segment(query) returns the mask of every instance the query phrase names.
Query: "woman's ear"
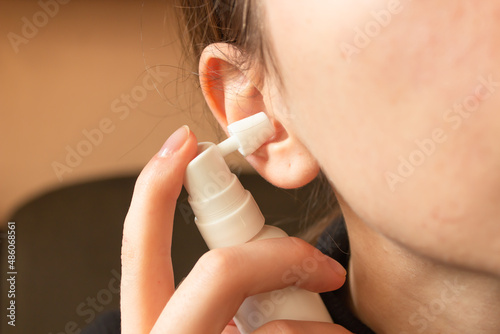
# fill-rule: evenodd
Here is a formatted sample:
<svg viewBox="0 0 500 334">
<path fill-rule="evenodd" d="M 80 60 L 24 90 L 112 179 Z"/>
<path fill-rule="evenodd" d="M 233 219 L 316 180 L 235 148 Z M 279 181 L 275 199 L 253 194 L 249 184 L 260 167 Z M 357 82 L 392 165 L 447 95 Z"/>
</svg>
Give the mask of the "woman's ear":
<svg viewBox="0 0 500 334">
<path fill-rule="evenodd" d="M 269 95 L 260 83 L 265 82 L 262 71 L 256 68 L 247 68 L 241 64 L 242 56 L 237 48 L 225 43 L 216 43 L 208 46 L 201 55 L 199 67 L 200 81 L 203 94 L 208 105 L 218 122 L 227 133 L 227 125 L 231 123 L 262 111 L 266 112 L 275 128 L 276 134 L 272 138 L 253 154 L 246 158 L 261 176 L 276 186 L 284 188 L 297 188 L 310 182 L 319 172 L 318 163 L 302 143 L 279 120 L 279 115 L 287 115 L 287 111 L 275 109 L 277 105 L 281 106 L 281 103 L 273 104 L 273 97 Z M 270 110 L 272 105 L 275 110 Z"/>
</svg>

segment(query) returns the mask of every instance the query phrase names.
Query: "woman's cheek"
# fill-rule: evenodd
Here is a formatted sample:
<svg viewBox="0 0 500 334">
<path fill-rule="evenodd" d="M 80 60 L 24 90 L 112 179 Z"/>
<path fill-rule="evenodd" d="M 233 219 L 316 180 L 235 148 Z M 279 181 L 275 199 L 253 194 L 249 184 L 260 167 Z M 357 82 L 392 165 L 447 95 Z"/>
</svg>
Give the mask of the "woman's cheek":
<svg viewBox="0 0 500 334">
<path fill-rule="evenodd" d="M 440 249 L 457 247 L 467 233 L 488 250 L 488 236 L 473 232 L 474 226 L 485 212 L 499 214 L 500 186 L 499 174 L 500 156 L 500 113 L 496 112 L 500 99 L 500 70 L 497 59 L 500 52 L 500 22 L 497 18 L 500 8 L 500 3 L 492 2 L 475 3 L 451 0 L 437 2 L 427 1 L 400 1 L 401 7 L 388 8 L 390 1 L 340 3 L 336 2 L 286 3 L 282 10 L 277 2 L 267 2 L 269 32 L 285 87 L 291 123 L 297 134 L 318 160 L 337 189 L 357 214 L 384 233 L 422 251 L 438 254 Z M 301 22 L 304 24 L 290 26 L 287 22 Z"/>
</svg>

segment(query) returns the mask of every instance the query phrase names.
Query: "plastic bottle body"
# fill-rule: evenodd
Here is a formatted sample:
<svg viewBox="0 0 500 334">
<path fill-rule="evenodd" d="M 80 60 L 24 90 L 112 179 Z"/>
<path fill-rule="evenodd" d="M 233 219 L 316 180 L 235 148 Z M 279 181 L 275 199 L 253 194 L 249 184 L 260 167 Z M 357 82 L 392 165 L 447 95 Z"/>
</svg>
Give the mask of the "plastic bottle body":
<svg viewBox="0 0 500 334">
<path fill-rule="evenodd" d="M 195 215 L 195 222 L 209 248 L 229 247 L 252 241 L 271 238 L 287 237 L 287 233 L 276 227 L 264 225 L 265 219 L 253 197 L 241 184 L 236 176 L 229 169 L 223 158 L 222 153 L 226 154 L 237 147 L 244 148 L 244 155 L 251 153 L 270 137 L 271 133 L 267 130 L 273 127 L 268 122 L 264 122 L 260 119 L 267 116 L 263 114 L 249 123 L 240 123 L 232 129 L 238 140 L 229 140 L 219 147 L 211 143 L 198 143 L 198 155 L 188 164 L 185 175 L 184 184 L 189 195 L 189 202 Z M 270 321 L 281 319 L 327 322 L 332 322 L 329 313 L 318 294 L 291 286 L 287 288 L 248 297 L 242 304 L 234 318 L 239 330 L 243 334 L 251 333 L 259 327 Z M 286 280 L 286 272 L 282 278 Z"/>
<path fill-rule="evenodd" d="M 289 319 L 306 321 L 333 322 L 328 311 L 323 303 L 319 294 L 298 288 L 293 285 L 284 289 L 277 290 L 248 297 L 242 304 L 234 318 L 235 323 L 242 334 L 250 333 L 266 323 L 274 320 L 285 319 Z M 259 233 L 250 241 L 266 239 L 272 238 L 287 237 L 286 233 L 277 227 L 265 225 Z"/>
</svg>

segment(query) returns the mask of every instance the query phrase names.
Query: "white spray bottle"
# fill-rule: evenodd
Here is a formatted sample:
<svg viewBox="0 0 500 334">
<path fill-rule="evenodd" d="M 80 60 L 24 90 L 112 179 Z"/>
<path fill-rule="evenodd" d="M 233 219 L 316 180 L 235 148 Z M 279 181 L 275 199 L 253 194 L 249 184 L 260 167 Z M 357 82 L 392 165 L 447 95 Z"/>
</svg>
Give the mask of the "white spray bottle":
<svg viewBox="0 0 500 334">
<path fill-rule="evenodd" d="M 274 128 L 264 112 L 262 112 L 228 125 L 229 138 L 217 145 L 208 142 L 198 143 L 198 155 L 188 165 L 185 176 L 184 185 L 189 195 L 188 200 L 195 215 L 195 222 L 202 236 L 210 249 L 232 246 L 255 240 L 288 236 L 285 232 L 274 226 L 264 225 L 264 218 L 251 194 L 245 190 L 235 175 L 231 173 L 223 157 L 238 149 L 243 156 L 250 155 L 274 135 Z M 242 334 L 250 333 L 267 322 L 280 319 L 311 321 L 332 322 L 331 318 L 319 295 L 296 287 L 289 287 L 284 289 L 248 297 L 242 304 L 234 318 L 235 323 Z"/>
</svg>

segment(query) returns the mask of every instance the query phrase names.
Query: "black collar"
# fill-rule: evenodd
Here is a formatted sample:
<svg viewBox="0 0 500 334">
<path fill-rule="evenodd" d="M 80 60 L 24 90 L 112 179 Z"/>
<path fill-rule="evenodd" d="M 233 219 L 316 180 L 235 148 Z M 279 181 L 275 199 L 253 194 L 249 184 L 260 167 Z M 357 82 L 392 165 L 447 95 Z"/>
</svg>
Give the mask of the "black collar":
<svg viewBox="0 0 500 334">
<path fill-rule="evenodd" d="M 355 334 L 376 334 L 357 318 L 351 311 L 348 304 L 348 289 L 346 283 L 343 287 L 335 291 L 320 294 L 334 322 L 342 326 Z M 346 268 L 348 268 L 349 258 L 349 241 L 344 219 L 341 217 L 331 224 L 321 235 L 316 246 L 320 251 L 336 260 Z"/>
</svg>

